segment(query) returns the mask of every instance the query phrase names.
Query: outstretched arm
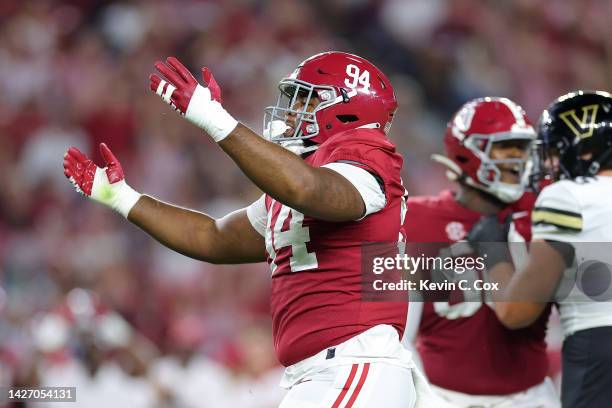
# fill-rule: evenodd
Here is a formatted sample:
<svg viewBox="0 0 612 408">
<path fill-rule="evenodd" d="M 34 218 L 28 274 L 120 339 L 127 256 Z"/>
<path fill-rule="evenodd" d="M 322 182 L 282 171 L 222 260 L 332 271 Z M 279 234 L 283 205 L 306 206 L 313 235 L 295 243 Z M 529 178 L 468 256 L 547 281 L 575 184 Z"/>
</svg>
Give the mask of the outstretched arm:
<svg viewBox="0 0 612 408">
<path fill-rule="evenodd" d="M 100 144 L 100 150 L 107 166 L 101 169 L 76 148 L 70 148 L 64 157 L 64 172 L 79 192 L 89 198 L 112 208 L 164 245 L 178 252 L 190 257 L 212 263 L 237 263 L 265 261 L 265 245 L 263 237 L 253 228 L 244 209 L 232 213 L 220 219 L 215 219 L 203 213 L 168 204 L 145 195 L 141 195 L 127 185 L 120 163 L 105 144 Z"/>
<path fill-rule="evenodd" d="M 164 245 L 184 255 L 211 263 L 224 264 L 244 263 L 265 261 L 264 249 L 265 245 L 263 237 L 254 230 L 246 214 L 246 208 L 231 213 L 219 219 L 215 219 L 203 213 L 171 205 L 148 196 L 143 195 L 128 215 L 128 219 Z"/>
<path fill-rule="evenodd" d="M 206 87 L 201 86 L 187 69 L 176 58 L 170 57 L 164 62 L 158 62 L 154 65 L 164 78 L 154 74 L 150 76 L 150 88 L 182 115 L 209 134 L 259 188 L 278 201 L 307 215 L 330 221 L 344 221 L 360 219 L 367 211 L 360 193 L 348 180 L 338 173 L 330 169 L 314 167 L 306 163 L 298 156 L 264 139 L 247 127 L 239 123 L 228 114 L 221 105 L 221 90 L 207 68 L 202 68 L 202 74 Z"/>
<path fill-rule="evenodd" d="M 365 213 L 365 204 L 358 190 L 343 176 L 331 169 L 311 166 L 296 155 L 278 145 L 265 140 L 240 123 L 230 135 L 219 143 L 221 147 L 250 179 L 261 189 L 280 202 L 305 214 L 328 221 L 344 221 L 360 219 Z"/>
</svg>

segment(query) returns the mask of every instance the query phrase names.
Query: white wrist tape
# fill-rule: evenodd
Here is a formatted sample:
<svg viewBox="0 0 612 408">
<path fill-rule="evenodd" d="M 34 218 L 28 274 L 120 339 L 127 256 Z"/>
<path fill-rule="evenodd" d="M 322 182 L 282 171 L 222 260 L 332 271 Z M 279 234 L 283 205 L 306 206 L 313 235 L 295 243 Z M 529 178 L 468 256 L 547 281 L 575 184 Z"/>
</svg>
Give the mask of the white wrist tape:
<svg viewBox="0 0 612 408">
<path fill-rule="evenodd" d="M 142 195 L 129 186 L 124 180 L 111 184 L 108 180 L 105 169 L 98 168 L 95 174 L 91 194 L 91 198 L 111 208 L 127 218 L 129 212 Z"/>
<path fill-rule="evenodd" d="M 184 117 L 201 128 L 212 137 L 215 142 L 219 142 L 228 136 L 236 127 L 238 123 L 222 106 L 218 101 L 211 99 L 211 94 L 209 89 L 197 84 Z"/>
</svg>

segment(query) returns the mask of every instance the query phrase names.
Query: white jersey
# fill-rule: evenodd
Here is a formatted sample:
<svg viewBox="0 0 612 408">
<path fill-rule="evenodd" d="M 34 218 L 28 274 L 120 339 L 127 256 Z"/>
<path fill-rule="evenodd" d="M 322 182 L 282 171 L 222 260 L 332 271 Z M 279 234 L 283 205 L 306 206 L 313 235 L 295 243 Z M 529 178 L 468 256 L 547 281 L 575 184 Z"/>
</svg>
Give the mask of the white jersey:
<svg viewBox="0 0 612 408">
<path fill-rule="evenodd" d="M 603 263 L 612 266 L 612 177 L 599 177 L 582 180 L 562 180 L 544 188 L 538 198 L 532 214 L 533 230 L 533 240 L 547 240 L 571 243 L 575 250 L 575 259 L 573 265 L 565 271 L 555 296 L 555 301 L 558 305 L 565 338 L 580 330 L 612 325 L 612 285 L 605 280 L 612 275 L 612 267 L 602 268 L 596 282 L 589 278 L 593 276 L 591 266 Z M 590 279 L 591 287 L 582 286 L 586 279 Z"/>
</svg>

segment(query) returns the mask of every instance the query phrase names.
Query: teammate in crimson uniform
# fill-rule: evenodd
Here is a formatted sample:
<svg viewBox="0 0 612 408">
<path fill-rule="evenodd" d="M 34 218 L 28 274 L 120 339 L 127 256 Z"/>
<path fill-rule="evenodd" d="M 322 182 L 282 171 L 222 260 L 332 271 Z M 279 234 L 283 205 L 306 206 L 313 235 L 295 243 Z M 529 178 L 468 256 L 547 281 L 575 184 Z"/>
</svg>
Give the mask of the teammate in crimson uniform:
<svg viewBox="0 0 612 408">
<path fill-rule="evenodd" d="M 279 360 L 287 367 L 281 385 L 290 389 L 281 407 L 413 407 L 417 398 L 411 355 L 399 343 L 404 329 L 406 306 L 386 302 L 361 303 L 361 244 L 368 241 L 397 242 L 402 227 L 405 191 L 400 180 L 402 159 L 386 136 L 397 106 L 393 88 L 384 74 L 368 61 L 349 53 L 329 52 L 310 57 L 279 84 L 280 93 L 277 105 L 265 109 L 264 130 L 266 140 L 235 120 L 221 105 L 221 91 L 208 69 L 202 69 L 205 86 L 200 85 L 186 68 L 174 57 L 155 65 L 161 75 L 150 75 L 150 88 L 182 115 L 205 131 L 265 194 L 250 206 L 219 219 L 171 205 L 137 193 L 126 184 L 120 164 L 105 144 L 99 147 L 108 167 L 100 169 L 76 148 L 69 149 L 64 160 L 65 173 L 80 192 L 115 209 L 166 246 L 191 257 L 214 263 L 240 263 L 268 261 L 272 277 L 271 306 L 275 347 Z"/>
<path fill-rule="evenodd" d="M 458 301 L 411 302 L 405 343 L 412 343 L 418 331 L 417 347 L 425 372 L 435 391 L 454 406 L 461 407 L 477 406 L 482 407 L 555 407 L 559 403 L 550 382 L 546 379 L 547 361 L 545 338 L 547 314 L 528 328 L 517 331 L 508 330 L 499 321 L 482 293 L 460 292 Z M 530 213 L 535 197 L 530 193 L 524 193 L 528 178 L 529 149 L 535 137 L 535 132 L 521 108 L 510 100 L 503 98 L 484 98 L 470 101 L 463 106 L 448 124 L 445 136 L 446 157 L 434 156 L 436 160 L 448 166 L 448 176 L 459 183 L 459 192 L 444 191 L 433 197 L 412 197 L 408 199 L 408 216 L 404 224 L 408 243 L 454 243 L 465 239 L 472 227 L 484 216 L 496 217 L 503 222 L 510 214 L 512 218 L 509 241 L 530 241 Z"/>
</svg>

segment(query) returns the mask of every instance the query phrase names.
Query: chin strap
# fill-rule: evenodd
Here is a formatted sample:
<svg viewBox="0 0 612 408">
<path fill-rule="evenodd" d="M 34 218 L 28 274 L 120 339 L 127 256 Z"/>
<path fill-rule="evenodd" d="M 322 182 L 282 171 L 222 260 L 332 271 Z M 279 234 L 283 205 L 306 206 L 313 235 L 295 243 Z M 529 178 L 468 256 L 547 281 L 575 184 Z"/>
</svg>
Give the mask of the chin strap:
<svg viewBox="0 0 612 408">
<path fill-rule="evenodd" d="M 463 182 L 469 186 L 484 192 L 489 194 L 489 192 L 485 190 L 483 186 L 481 186 L 474 182 L 471 178 L 466 176 L 458 165 L 447 157 L 442 155 L 437 154 L 433 154 L 429 157 L 434 161 L 443 165 L 447 167 L 446 174 L 447 178 L 452 181 Z"/>
<path fill-rule="evenodd" d="M 445 166 L 448 168 L 446 172 L 447 177 L 452 181 L 457 181 L 462 177 L 463 173 L 460 167 L 454 162 L 447 157 L 442 155 L 436 154 L 432 154 L 430 157 L 432 160 Z"/>
<path fill-rule="evenodd" d="M 357 129 L 378 129 L 381 127 L 380 123 L 376 123 L 378 122 L 374 123 L 367 124 L 357 127 Z"/>
<path fill-rule="evenodd" d="M 282 142 L 284 141 L 279 142 L 279 145 L 284 148 L 299 156 L 315 151 L 320 145 L 305 146 L 302 140 L 291 140 L 293 141 Z"/>
<path fill-rule="evenodd" d="M 446 176 L 449 180 L 454 181 L 459 181 L 463 180 L 472 187 L 477 188 L 481 188 L 473 184 L 475 183 L 468 177 L 465 177 L 460 167 L 453 161 L 447 157 L 440 154 L 433 154 L 429 157 L 434 161 L 443 165 L 447 167 L 446 172 Z"/>
<path fill-rule="evenodd" d="M 588 175 L 592 177 L 596 175 L 599 171 L 601 167 L 601 164 L 606 162 L 611 156 L 612 158 L 612 148 L 608 148 L 605 152 L 600 155 L 597 159 L 592 161 L 589 166 L 587 170 Z"/>
</svg>

